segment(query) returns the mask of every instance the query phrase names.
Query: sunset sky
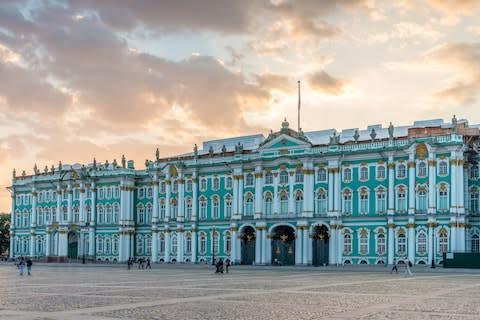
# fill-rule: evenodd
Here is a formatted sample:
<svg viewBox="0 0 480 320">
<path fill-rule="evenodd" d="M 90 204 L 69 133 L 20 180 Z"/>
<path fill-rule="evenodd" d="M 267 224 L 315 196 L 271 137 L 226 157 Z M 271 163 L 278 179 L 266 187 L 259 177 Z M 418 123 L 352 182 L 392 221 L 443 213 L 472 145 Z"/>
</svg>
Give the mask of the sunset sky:
<svg viewBox="0 0 480 320">
<path fill-rule="evenodd" d="M 5 188 L 10 185 L 13 167 L 30 175 L 35 162 L 41 168 L 59 163 L 86 163 L 96 157 L 98 161 L 120 159 L 122 154 L 135 161 L 137 170 L 143 168 L 145 159 L 154 159 L 155 148 L 159 146 L 161 157 L 191 151 L 193 145 L 206 140 L 259 133 L 268 134 L 270 129 L 278 130 L 284 116 L 296 128 L 297 80 L 302 80 L 302 128 L 307 131 L 335 128 L 365 127 L 372 124 L 411 124 L 415 120 L 441 118 L 450 121 L 453 114 L 480 124 L 480 1 L 476 0 L 294 0 L 64 0 L 40 1 L 0 0 L 0 211 L 10 211 L 10 197 Z"/>
</svg>

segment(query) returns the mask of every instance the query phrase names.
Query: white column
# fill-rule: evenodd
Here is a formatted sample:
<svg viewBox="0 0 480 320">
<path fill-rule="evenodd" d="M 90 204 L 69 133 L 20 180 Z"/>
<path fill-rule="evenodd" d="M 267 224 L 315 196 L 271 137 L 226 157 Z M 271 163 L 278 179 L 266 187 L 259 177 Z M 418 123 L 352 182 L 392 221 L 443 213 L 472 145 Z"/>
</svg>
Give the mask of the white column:
<svg viewBox="0 0 480 320">
<path fill-rule="evenodd" d="M 236 242 L 238 241 L 237 236 L 238 238 L 238 230 L 236 225 L 232 225 L 231 228 L 231 235 L 232 239 L 231 250 L 231 259 L 233 263 L 236 263 L 237 259 L 237 249 Z"/>
<path fill-rule="evenodd" d="M 336 228 L 337 234 L 337 262 L 338 264 L 342 264 L 343 256 L 343 240 L 342 231 L 343 227 L 341 224 L 341 220 L 338 225 L 337 223 L 337 230 Z"/>
<path fill-rule="evenodd" d="M 51 232 L 50 230 L 46 230 L 45 250 L 45 256 L 51 256 Z"/>
<path fill-rule="evenodd" d="M 178 180 L 178 211 L 177 220 L 178 222 L 182 222 L 184 221 L 185 213 L 185 185 L 185 181 L 182 172 L 179 179 Z"/>
<path fill-rule="evenodd" d="M 288 213 L 292 215 L 293 214 L 295 213 L 295 203 L 294 184 L 294 180 L 295 178 L 293 170 L 288 172 L 289 192 L 288 211 Z M 296 254 L 297 256 L 297 251 Z"/>
<path fill-rule="evenodd" d="M 410 220 L 409 218 L 408 229 L 408 259 L 413 263 L 411 264 L 415 264 L 415 257 L 416 245 L 415 247 L 416 239 L 416 230 L 415 228 L 416 226 L 412 217 Z"/>
<path fill-rule="evenodd" d="M 450 252 L 455 252 L 457 249 L 457 224 L 456 217 L 453 217 L 453 215 L 450 219 L 450 225 L 449 223 L 450 229 Z"/>
<path fill-rule="evenodd" d="M 57 199 L 56 208 L 57 220 L 59 223 L 60 224 L 65 224 L 65 222 L 63 218 L 63 213 L 61 205 L 62 199 L 62 194 L 60 184 L 57 187 Z"/>
<path fill-rule="evenodd" d="M 414 153 L 410 153 L 409 156 L 409 160 L 408 164 L 409 170 L 409 186 L 408 195 L 409 203 L 408 214 L 414 214 L 415 212 L 415 202 L 416 198 L 415 185 L 415 168 Z"/>
<path fill-rule="evenodd" d="M 16 225 L 19 221 L 16 221 L 15 210 L 15 204 L 16 198 L 14 189 L 12 187 L 11 202 L 11 213 L 10 238 L 9 257 L 9 258 L 13 258 L 14 256 L 14 238 L 13 236 Z"/>
<path fill-rule="evenodd" d="M 337 262 L 335 262 L 336 240 L 336 227 L 337 227 L 334 221 L 331 221 L 330 225 L 330 229 L 329 248 L 329 258 L 329 265 L 333 265 Z"/>
<path fill-rule="evenodd" d="M 169 173 L 167 173 L 166 180 L 165 179 L 166 191 L 166 201 L 165 205 L 166 207 L 165 220 L 168 221 L 170 220 L 171 212 L 171 177 Z"/>
<path fill-rule="evenodd" d="M 328 169 L 328 215 L 330 216 L 333 214 L 334 210 L 334 193 L 335 195 L 334 186 L 334 175 L 335 169 L 330 167 Z"/>
<path fill-rule="evenodd" d="M 394 257 L 395 253 L 395 245 L 394 247 L 395 241 L 395 225 L 392 218 L 388 220 L 388 226 L 387 224 L 388 230 L 388 240 L 387 238 L 388 244 L 388 264 L 393 264 Z"/>
<path fill-rule="evenodd" d="M 260 226 L 256 226 L 255 248 L 255 264 L 261 264 L 261 253 L 262 255 L 261 248 L 262 228 L 261 226 Z"/>
<path fill-rule="evenodd" d="M 168 226 L 166 226 L 165 229 L 165 249 L 164 260 L 165 262 L 169 262 L 170 260 L 170 250 L 171 252 L 170 243 L 170 231 L 168 230 Z"/>
<path fill-rule="evenodd" d="M 263 175 L 261 166 L 257 166 L 256 168 L 255 177 L 255 218 L 259 219 L 262 215 L 263 189 Z"/>
<path fill-rule="evenodd" d="M 79 202 L 80 200 L 80 204 L 79 211 L 80 209 L 79 216 L 80 214 L 79 221 L 80 225 L 84 225 L 87 220 L 85 206 L 85 187 L 83 183 L 81 183 L 79 193 L 80 191 L 80 197 Z M 81 241 L 81 245 L 83 246 L 83 241 Z M 83 254 L 83 250 L 82 248 L 82 253 L 80 254 Z"/>
<path fill-rule="evenodd" d="M 299 226 L 297 225 L 296 237 L 295 242 L 295 264 L 297 265 L 301 265 L 302 263 L 302 258 L 303 252 L 302 248 L 303 236 L 303 226 Z"/>
<path fill-rule="evenodd" d="M 67 212 L 68 225 L 69 223 L 70 225 L 73 221 L 72 203 L 73 201 L 73 192 L 71 183 L 69 183 L 67 191 L 68 193 Z"/>
<path fill-rule="evenodd" d="M 29 254 L 31 257 L 35 256 L 36 251 L 35 248 L 35 236 L 36 234 L 32 231 L 31 230 L 30 239 L 30 250 Z"/>
<path fill-rule="evenodd" d="M 192 246 L 191 259 L 192 263 L 196 263 L 197 261 L 197 241 L 198 243 L 196 228 L 195 226 L 192 226 L 192 232 L 191 230 L 192 240 Z M 233 251 L 233 247 L 232 245 L 232 249 Z M 233 239 L 232 240 L 233 242 Z"/>
<path fill-rule="evenodd" d="M 457 164 L 457 181 L 456 185 L 457 185 L 457 208 L 459 214 L 465 214 L 465 210 L 464 191 L 464 163 L 463 154 L 460 153 L 459 159 Z"/>
<path fill-rule="evenodd" d="M 13 235 L 11 232 L 10 237 L 10 241 L 9 254 L 9 258 L 13 258 L 14 257 L 16 253 L 14 251 L 14 242 L 15 240 Z"/>
<path fill-rule="evenodd" d="M 91 190 L 91 215 L 89 219 L 90 219 L 89 235 L 89 250 L 88 255 L 92 257 L 95 256 L 96 240 L 95 234 L 96 216 L 96 195 L 97 189 L 96 191 L 95 183 L 92 183 Z"/>
<path fill-rule="evenodd" d="M 428 165 L 429 163 L 429 178 L 428 199 L 428 214 L 432 214 L 436 213 L 436 194 L 437 190 L 436 185 L 436 168 L 435 153 L 430 151 Z"/>
<path fill-rule="evenodd" d="M 266 256 L 266 264 L 271 264 L 272 262 L 272 251 L 271 246 L 272 246 L 271 242 L 271 238 L 269 234 L 267 234 L 266 237 L 266 242 L 265 246 L 266 248 L 265 252 Z"/>
<path fill-rule="evenodd" d="M 32 205 L 30 221 L 30 227 L 32 228 L 36 227 L 37 208 L 37 193 L 34 187 L 32 190 Z"/>
<path fill-rule="evenodd" d="M 466 248 L 466 228 L 465 230 L 466 225 L 463 219 L 462 220 L 458 225 L 458 231 L 457 229 L 458 237 L 458 242 L 457 247 L 458 251 L 465 252 Z"/>
<path fill-rule="evenodd" d="M 450 161 L 451 166 L 450 170 L 451 174 L 451 184 L 450 182 L 451 190 L 450 213 L 453 214 L 457 213 L 457 163 L 456 156 L 454 152 L 452 152 L 451 155 L 452 159 Z"/>
<path fill-rule="evenodd" d="M 159 235 L 158 231 L 159 209 L 159 184 L 158 177 L 159 176 L 155 175 L 153 181 L 153 206 L 152 211 L 153 209 L 152 218 L 152 254 L 151 256 L 152 262 L 158 262 L 159 259 L 158 254 Z"/>
<path fill-rule="evenodd" d="M 394 170 L 395 166 L 393 156 L 389 156 L 388 161 L 388 205 L 387 214 L 390 215 L 394 215 L 395 208 L 394 197 L 394 191 L 395 187 L 394 186 L 395 174 Z M 393 261 L 388 263 L 390 264 L 394 262 Z"/>
<path fill-rule="evenodd" d="M 309 240 L 309 231 L 308 226 L 304 226 L 303 229 L 303 233 L 302 250 L 303 248 L 302 257 L 302 264 L 307 265 L 309 264 L 308 259 L 308 252 L 309 244 L 308 246 Z"/>
<path fill-rule="evenodd" d="M 267 251 L 266 253 L 267 248 L 266 243 L 267 245 L 267 235 L 266 237 L 267 229 L 265 225 L 262 230 L 261 245 L 261 253 L 262 251 L 261 258 L 261 263 L 263 264 L 267 264 L 269 263 L 267 260 Z"/>
<path fill-rule="evenodd" d="M 305 162 L 304 165 L 304 171 L 303 169 L 304 177 L 304 192 L 303 217 L 313 217 L 314 205 L 314 171 L 312 162 Z"/>
<path fill-rule="evenodd" d="M 236 174 L 233 177 L 233 216 L 237 218 L 238 218 L 239 212 L 239 182 Z"/>
<path fill-rule="evenodd" d="M 428 242 L 427 240 L 428 246 L 428 264 L 431 264 L 432 260 L 434 256 L 434 240 L 435 242 L 434 235 L 434 229 L 435 223 L 430 221 L 428 224 Z"/>
<path fill-rule="evenodd" d="M 193 172 L 192 185 L 193 190 L 192 191 L 192 198 L 193 196 L 192 203 L 192 215 L 191 220 L 192 222 L 196 222 L 197 221 L 198 211 L 198 180 L 196 172 Z"/>
<path fill-rule="evenodd" d="M 334 199 L 333 206 L 335 214 L 335 215 L 339 216 L 340 214 L 340 192 L 341 194 L 340 187 L 340 171 L 339 167 L 335 168 L 334 169 Z"/>
<path fill-rule="evenodd" d="M 238 188 L 239 192 L 238 197 L 238 216 L 240 219 L 243 215 L 244 208 L 243 207 L 244 192 L 243 183 L 243 175 L 242 173 L 238 175 Z"/>
<path fill-rule="evenodd" d="M 178 226 L 177 229 L 177 256 L 176 258 L 178 263 L 184 262 L 184 230 L 183 226 Z"/>
<path fill-rule="evenodd" d="M 278 215 L 280 211 L 279 208 L 279 197 L 278 193 L 279 193 L 278 189 L 279 185 L 279 176 L 278 172 L 275 172 L 274 175 L 273 181 L 274 185 L 273 204 L 273 211 L 274 215 Z"/>
</svg>

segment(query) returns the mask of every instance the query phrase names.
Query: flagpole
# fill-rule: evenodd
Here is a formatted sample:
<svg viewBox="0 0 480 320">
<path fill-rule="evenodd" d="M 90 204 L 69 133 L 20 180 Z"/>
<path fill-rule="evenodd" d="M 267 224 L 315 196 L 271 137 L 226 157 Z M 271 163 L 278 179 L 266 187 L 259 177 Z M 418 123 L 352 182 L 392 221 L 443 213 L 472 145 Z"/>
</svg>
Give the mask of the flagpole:
<svg viewBox="0 0 480 320">
<path fill-rule="evenodd" d="M 300 121 L 300 109 L 301 101 L 300 84 L 300 79 L 298 82 L 298 130 L 299 132 L 301 128 Z"/>
</svg>

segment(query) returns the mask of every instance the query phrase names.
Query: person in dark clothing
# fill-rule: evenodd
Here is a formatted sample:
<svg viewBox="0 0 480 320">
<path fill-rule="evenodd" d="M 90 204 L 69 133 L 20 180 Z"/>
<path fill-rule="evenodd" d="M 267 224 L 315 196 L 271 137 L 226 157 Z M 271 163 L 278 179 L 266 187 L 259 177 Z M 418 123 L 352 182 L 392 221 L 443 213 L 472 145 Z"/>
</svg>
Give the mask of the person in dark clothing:
<svg viewBox="0 0 480 320">
<path fill-rule="evenodd" d="M 147 258 L 146 263 L 146 269 L 152 269 L 151 266 L 151 262 L 150 258 Z"/>
<path fill-rule="evenodd" d="M 223 268 L 224 264 L 222 259 L 219 259 L 216 265 L 216 273 L 222 273 L 223 275 Z"/>
<path fill-rule="evenodd" d="M 27 272 L 28 276 L 31 276 L 32 274 L 32 267 L 33 263 L 31 259 L 29 258 L 28 257 L 26 262 L 27 268 Z"/>
<path fill-rule="evenodd" d="M 225 271 L 228 275 L 229 271 L 229 270 L 231 263 L 229 258 L 228 257 L 225 261 Z"/>
<path fill-rule="evenodd" d="M 397 264 L 395 258 L 393 261 L 393 265 L 390 273 L 392 274 L 395 270 L 396 273 L 398 273 L 398 269 Z"/>
<path fill-rule="evenodd" d="M 133 261 L 132 257 L 130 257 L 127 262 L 128 270 L 130 270 L 133 263 Z"/>
</svg>

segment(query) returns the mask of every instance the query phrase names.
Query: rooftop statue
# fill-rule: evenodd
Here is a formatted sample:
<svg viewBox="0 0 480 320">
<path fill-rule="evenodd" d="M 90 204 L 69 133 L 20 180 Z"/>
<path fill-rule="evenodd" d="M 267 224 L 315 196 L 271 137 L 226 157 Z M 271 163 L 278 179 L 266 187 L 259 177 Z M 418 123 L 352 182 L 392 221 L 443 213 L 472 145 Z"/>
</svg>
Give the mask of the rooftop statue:
<svg viewBox="0 0 480 320">
<path fill-rule="evenodd" d="M 334 130 L 333 136 L 330 137 L 330 145 L 338 145 L 340 142 L 340 136 L 337 136 L 336 132 Z"/>
<path fill-rule="evenodd" d="M 194 157 L 197 158 L 198 156 L 198 149 L 197 144 L 195 144 L 193 149 Z"/>
<path fill-rule="evenodd" d="M 394 127 L 391 121 L 390 124 L 388 128 L 389 138 L 389 139 L 393 139 L 394 137 Z"/>
<path fill-rule="evenodd" d="M 159 162 L 160 160 L 160 155 L 159 148 L 157 148 L 156 151 L 155 155 L 156 157 L 156 162 Z"/>
<path fill-rule="evenodd" d="M 122 155 L 122 159 L 121 160 L 122 164 L 122 168 L 126 168 L 126 160 L 125 155 Z"/>
<path fill-rule="evenodd" d="M 457 132 L 457 119 L 455 115 L 453 115 L 452 122 L 452 133 L 456 134 Z"/>
</svg>

